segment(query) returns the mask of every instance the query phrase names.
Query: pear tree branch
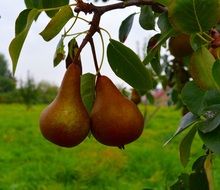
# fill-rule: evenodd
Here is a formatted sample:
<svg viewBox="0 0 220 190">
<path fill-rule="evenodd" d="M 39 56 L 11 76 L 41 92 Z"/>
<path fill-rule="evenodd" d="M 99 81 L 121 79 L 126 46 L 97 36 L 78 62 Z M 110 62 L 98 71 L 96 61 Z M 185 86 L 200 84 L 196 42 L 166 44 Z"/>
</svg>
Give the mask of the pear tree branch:
<svg viewBox="0 0 220 190">
<path fill-rule="evenodd" d="M 86 3 L 82 1 L 84 0 L 76 0 L 77 5 L 76 6 L 74 10 L 77 14 L 81 12 L 85 13 L 86 14 L 92 14 L 93 12 L 93 17 L 91 22 L 90 23 L 90 27 L 87 34 L 86 35 L 82 42 L 74 59 L 75 62 L 79 57 L 80 54 L 82 50 L 89 41 L 90 43 L 93 36 L 96 32 L 100 31 L 99 25 L 100 23 L 101 16 L 105 13 L 112 10 L 119 9 L 123 9 L 127 7 L 133 6 L 137 6 L 146 5 L 153 6 L 155 7 L 162 12 L 167 11 L 167 8 L 158 3 L 154 2 L 154 0 L 128 0 L 121 2 L 113 4 L 101 6 L 95 6 L 95 5 L 91 3 Z"/>
</svg>

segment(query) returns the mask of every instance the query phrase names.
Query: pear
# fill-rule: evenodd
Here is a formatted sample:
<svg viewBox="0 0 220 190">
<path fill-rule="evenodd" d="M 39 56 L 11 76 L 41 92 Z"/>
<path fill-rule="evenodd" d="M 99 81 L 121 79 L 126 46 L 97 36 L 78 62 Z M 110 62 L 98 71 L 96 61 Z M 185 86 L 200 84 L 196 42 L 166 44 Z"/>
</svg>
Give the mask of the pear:
<svg viewBox="0 0 220 190">
<path fill-rule="evenodd" d="M 82 101 L 80 93 L 80 83 L 81 69 L 78 65 L 74 64 L 70 64 L 66 71 L 58 93 L 53 102 L 46 107 L 42 112 L 40 118 L 40 129 L 44 137 L 48 140 L 60 146 L 67 147 L 72 147 L 77 145 L 81 143 L 87 136 L 89 132 L 90 128 L 90 119 L 86 109 Z"/>
<path fill-rule="evenodd" d="M 193 50 L 190 44 L 190 36 L 185 34 L 180 34 L 176 36 L 170 38 L 169 43 L 169 48 L 170 52 L 174 57 L 179 58 L 180 58 L 191 55 L 193 52 Z"/>
<path fill-rule="evenodd" d="M 100 75 L 97 79 L 96 84 L 96 96 L 94 104 L 91 113 L 91 132 L 96 139 L 96 140 L 105 145 L 112 146 L 116 146 L 122 149 L 126 143 L 127 144 L 137 139 L 142 133 L 144 125 L 144 119 L 141 113 L 135 104 L 131 101 L 123 96 L 117 88 L 109 78 L 105 76 Z"/>
</svg>

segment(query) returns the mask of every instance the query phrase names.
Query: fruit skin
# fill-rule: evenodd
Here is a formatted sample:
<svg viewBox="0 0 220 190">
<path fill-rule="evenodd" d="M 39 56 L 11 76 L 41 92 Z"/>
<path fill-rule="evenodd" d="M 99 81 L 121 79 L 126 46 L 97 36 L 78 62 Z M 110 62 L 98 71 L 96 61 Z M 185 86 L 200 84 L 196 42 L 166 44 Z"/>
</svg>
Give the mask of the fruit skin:
<svg viewBox="0 0 220 190">
<path fill-rule="evenodd" d="M 48 140 L 60 146 L 68 147 L 72 147 L 77 145 L 83 141 L 87 136 L 89 132 L 90 126 L 90 119 L 85 107 L 82 101 L 80 93 L 80 82 L 81 70 L 79 66 L 75 64 L 70 64 L 66 71 L 60 88 L 58 93 L 56 97 L 51 104 L 46 107 L 41 114 L 40 119 L 40 129 L 43 136 Z"/>
<path fill-rule="evenodd" d="M 193 50 L 190 44 L 190 39 L 189 35 L 184 34 L 180 34 L 176 36 L 170 38 L 169 43 L 169 48 L 170 52 L 174 57 L 179 58 L 180 58 L 191 55 L 193 52 Z"/>
<path fill-rule="evenodd" d="M 214 48 L 210 47 L 212 48 L 209 48 L 210 53 L 214 56 L 215 59 L 219 59 L 220 57 L 220 47 Z"/>
<path fill-rule="evenodd" d="M 116 146 L 121 148 L 125 145 L 137 139 L 142 133 L 144 125 L 144 118 L 135 104 L 123 96 L 117 88 L 108 77 L 104 76 L 98 76 L 96 84 L 96 97 L 94 105 L 91 114 L 91 131 L 94 137 L 101 143 L 105 145 L 112 146 Z"/>
</svg>

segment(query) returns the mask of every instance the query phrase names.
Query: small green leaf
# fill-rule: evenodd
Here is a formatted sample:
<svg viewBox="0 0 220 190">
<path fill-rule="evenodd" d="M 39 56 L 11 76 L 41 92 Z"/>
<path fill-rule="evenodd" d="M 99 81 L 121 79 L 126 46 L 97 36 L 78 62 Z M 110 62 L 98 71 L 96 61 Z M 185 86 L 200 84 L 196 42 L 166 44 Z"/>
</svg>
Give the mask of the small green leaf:
<svg viewBox="0 0 220 190">
<path fill-rule="evenodd" d="M 51 20 L 46 27 L 40 34 L 46 42 L 54 38 L 61 30 L 68 21 L 74 16 L 73 13 L 73 12 L 70 6 L 64 6 L 64 7 L 60 9 L 57 13 Z"/>
<path fill-rule="evenodd" d="M 175 137 L 189 127 L 195 124 L 199 119 L 199 117 L 195 115 L 190 112 L 189 112 L 183 116 L 181 120 L 180 124 L 178 128 L 171 138 L 167 140 L 164 144 L 165 147 L 174 137 Z"/>
<path fill-rule="evenodd" d="M 204 99 L 205 97 L 205 91 L 199 88 L 195 83 L 196 82 L 191 81 L 187 83 L 186 84 L 183 88 L 181 94 L 182 100 L 183 102 L 191 112 L 197 115 L 200 115 L 205 107 Z"/>
<path fill-rule="evenodd" d="M 139 18 L 139 22 L 142 28 L 146 30 L 154 30 L 155 28 L 155 17 L 151 7 L 149 6 L 142 6 L 141 8 L 141 12 Z"/>
<path fill-rule="evenodd" d="M 179 147 L 180 156 L 180 160 L 183 166 L 186 167 L 190 157 L 190 152 L 192 143 L 194 138 L 197 131 L 197 127 L 194 126 L 187 134 L 182 140 Z"/>
<path fill-rule="evenodd" d="M 152 88 L 152 77 L 150 72 L 144 65 L 136 54 L 130 49 L 121 43 L 111 39 L 109 44 L 107 48 L 107 55 L 109 63 L 112 69 L 118 77 L 119 77 L 129 84 L 134 88 L 138 90 L 144 90 L 146 91 Z"/>
<path fill-rule="evenodd" d="M 207 133 L 212 131 L 215 130 L 219 125 L 220 127 L 220 113 L 217 113 L 214 118 L 211 118 L 204 121 L 200 124 L 199 128 L 203 133 Z"/>
<path fill-rule="evenodd" d="M 156 54 L 160 49 L 161 46 L 165 43 L 167 39 L 173 35 L 175 31 L 171 28 L 171 29 L 164 33 L 160 35 L 160 37 L 157 42 L 150 50 L 144 60 L 143 63 L 146 65 L 153 59 Z"/>
<path fill-rule="evenodd" d="M 90 73 L 86 73 L 81 76 L 81 94 L 83 102 L 89 114 L 91 112 L 93 105 L 93 104 L 95 100 L 95 80 L 96 76 L 95 75 Z"/>
<path fill-rule="evenodd" d="M 55 68 L 65 57 L 64 42 L 63 44 L 64 38 L 61 38 L 58 44 L 57 45 L 53 61 L 54 65 Z"/>
<path fill-rule="evenodd" d="M 15 72 L 16 68 L 20 53 L 27 35 L 32 24 L 35 18 L 38 16 L 39 12 L 37 9 L 31 9 L 33 10 L 29 11 L 27 17 L 25 27 L 20 27 L 17 32 L 20 31 L 11 42 L 9 46 L 9 50 L 10 56 L 12 60 L 13 66 L 13 75 Z M 20 16 L 19 15 L 17 20 L 20 20 Z M 23 16 L 23 15 L 21 16 L 22 18 Z M 21 21 L 17 21 L 19 22 Z M 23 24 L 24 26 L 24 23 Z"/>
<path fill-rule="evenodd" d="M 219 0 L 172 0 L 168 7 L 169 19 L 172 25 L 178 30 L 184 33 L 190 33 L 188 34 L 200 32 L 207 31 L 213 27 L 217 22 L 219 18 L 220 5 Z"/>
<path fill-rule="evenodd" d="M 48 0 L 50 1 L 46 0 L 43 0 L 42 5 L 43 3 L 43 8 L 53 8 L 60 7 L 66 5 L 70 4 L 69 3 L 69 0 Z M 51 19 L 59 10 L 58 8 L 57 10 L 47 11 L 46 12 L 46 13 Z"/>
<path fill-rule="evenodd" d="M 220 59 L 219 59 L 215 61 L 212 68 L 212 75 L 216 83 L 217 83 L 220 89 Z"/>
<path fill-rule="evenodd" d="M 81 62 L 80 56 L 78 60 L 74 60 L 75 56 L 77 53 L 79 48 L 77 42 L 75 38 L 73 38 L 69 41 L 68 46 L 68 54 L 66 60 L 66 65 L 68 65 L 72 63 L 74 61 L 76 61 L 75 64 L 80 65 L 82 65 Z"/>
<path fill-rule="evenodd" d="M 162 68 L 160 62 L 160 56 L 159 52 L 158 52 L 151 61 L 150 63 L 153 69 L 158 76 L 161 74 L 162 70 Z"/>
<path fill-rule="evenodd" d="M 158 22 L 157 22 L 159 29 L 160 27 L 161 33 L 163 33 L 171 29 L 172 27 L 169 21 L 168 16 L 168 14 L 169 13 L 165 12 L 161 14 L 160 15 L 158 19 Z"/>
<path fill-rule="evenodd" d="M 123 42 L 121 43 L 125 42 L 126 38 L 127 39 L 129 33 L 130 33 L 133 23 L 134 17 L 136 13 L 134 13 L 130 15 L 124 20 L 123 21 L 120 26 L 119 31 L 119 38 L 120 42 Z"/>
<path fill-rule="evenodd" d="M 207 48 L 203 47 L 202 47 L 192 54 L 189 65 L 189 71 L 196 84 L 200 87 L 205 90 L 210 89 L 217 89 L 218 87 L 218 86 L 213 78 L 212 73 L 212 68 L 215 61 L 214 57 L 212 55 Z"/>
</svg>

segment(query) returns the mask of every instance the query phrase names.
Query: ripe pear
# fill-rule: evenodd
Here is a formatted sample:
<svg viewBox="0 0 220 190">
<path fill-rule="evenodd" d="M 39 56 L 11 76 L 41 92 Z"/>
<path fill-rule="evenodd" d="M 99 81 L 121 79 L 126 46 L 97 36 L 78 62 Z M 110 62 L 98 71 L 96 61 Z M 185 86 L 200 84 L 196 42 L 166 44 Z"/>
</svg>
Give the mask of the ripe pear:
<svg viewBox="0 0 220 190">
<path fill-rule="evenodd" d="M 180 58 L 191 55 L 193 52 L 193 50 L 190 44 L 190 36 L 185 34 L 180 34 L 176 36 L 170 38 L 169 43 L 169 48 L 170 52 L 174 57 L 179 58 Z"/>
<path fill-rule="evenodd" d="M 96 83 L 96 97 L 91 114 L 91 131 L 94 137 L 101 143 L 105 145 L 112 146 L 116 146 L 122 148 L 127 144 L 137 139 L 142 133 L 144 125 L 144 119 L 141 113 L 135 104 L 131 101 L 123 96 L 117 88 L 109 78 L 105 76 L 98 76 Z"/>
<path fill-rule="evenodd" d="M 72 147 L 77 145 L 81 143 L 87 136 L 89 132 L 90 128 L 90 119 L 85 107 L 82 101 L 80 93 L 80 83 L 81 69 L 78 65 L 74 64 L 70 64 L 66 71 L 58 93 L 53 102 L 46 107 L 41 114 L 40 119 L 40 129 L 44 137 L 48 140 L 60 146 L 68 147 Z"/>
</svg>

